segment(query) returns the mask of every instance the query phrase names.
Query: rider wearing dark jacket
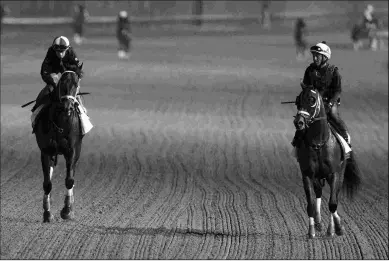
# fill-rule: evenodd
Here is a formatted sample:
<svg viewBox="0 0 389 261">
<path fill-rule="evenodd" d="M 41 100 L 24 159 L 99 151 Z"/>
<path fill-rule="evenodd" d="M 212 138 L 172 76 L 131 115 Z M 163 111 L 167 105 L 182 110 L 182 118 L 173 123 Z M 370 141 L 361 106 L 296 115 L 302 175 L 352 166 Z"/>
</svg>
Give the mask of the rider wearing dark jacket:
<svg viewBox="0 0 389 261">
<path fill-rule="evenodd" d="M 297 59 L 299 59 L 305 56 L 306 51 L 307 47 L 307 43 L 305 39 L 306 31 L 306 24 L 303 18 L 298 18 L 296 21 L 294 32 L 294 38 L 296 47 L 296 51 Z"/>
<path fill-rule="evenodd" d="M 56 85 L 58 81 L 58 73 L 62 73 L 67 70 L 75 71 L 81 64 L 77 57 L 76 53 L 70 45 L 69 41 L 65 36 L 60 36 L 55 38 L 52 45 L 48 50 L 44 60 L 42 64 L 40 73 L 43 80 L 47 85 L 42 89 L 37 98 L 34 107 L 32 108 L 32 112 L 42 104 L 47 104 L 50 100 L 49 95 Z"/>
<path fill-rule="evenodd" d="M 350 137 L 348 133 L 346 125 L 339 115 L 338 108 L 340 105 L 340 95 L 342 90 L 341 83 L 341 76 L 337 67 L 328 63 L 328 61 L 331 57 L 331 51 L 328 45 L 324 42 L 319 43 L 314 46 L 312 46 L 310 50 L 313 56 L 313 63 L 310 64 L 305 71 L 303 81 L 300 83 L 303 88 L 307 86 L 312 86 L 319 91 L 324 101 L 327 113 L 328 119 L 331 124 L 345 139 L 350 144 Z M 301 140 L 301 131 L 297 131 L 291 145 L 299 147 Z"/>
</svg>

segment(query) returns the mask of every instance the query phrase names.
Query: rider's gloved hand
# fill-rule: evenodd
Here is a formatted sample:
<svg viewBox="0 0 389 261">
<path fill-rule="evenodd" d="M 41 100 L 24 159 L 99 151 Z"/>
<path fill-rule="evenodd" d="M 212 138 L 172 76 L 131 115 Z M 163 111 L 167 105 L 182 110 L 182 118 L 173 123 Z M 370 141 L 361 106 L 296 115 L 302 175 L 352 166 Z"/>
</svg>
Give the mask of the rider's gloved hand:
<svg viewBox="0 0 389 261">
<path fill-rule="evenodd" d="M 50 75 L 52 79 L 54 84 L 52 85 L 56 86 L 59 80 L 60 76 L 60 74 L 51 73 Z"/>
</svg>

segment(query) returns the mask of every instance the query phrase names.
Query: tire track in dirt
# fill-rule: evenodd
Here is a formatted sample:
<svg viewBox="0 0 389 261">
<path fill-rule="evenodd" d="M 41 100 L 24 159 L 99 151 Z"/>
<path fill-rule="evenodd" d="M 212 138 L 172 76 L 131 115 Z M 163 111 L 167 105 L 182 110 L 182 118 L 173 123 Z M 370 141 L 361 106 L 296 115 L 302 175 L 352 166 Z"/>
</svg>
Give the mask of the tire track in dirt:
<svg viewBox="0 0 389 261">
<path fill-rule="evenodd" d="M 159 207 L 151 208 L 154 209 L 154 214 L 150 214 L 153 218 L 149 220 L 147 224 L 146 223 L 146 227 L 154 226 L 159 227 L 164 227 L 163 224 L 165 223 L 166 219 L 165 214 L 166 216 L 166 209 L 165 211 L 166 206 L 162 206 L 163 202 L 165 202 L 173 199 L 176 191 L 175 191 L 177 183 L 178 183 L 178 178 L 175 174 L 171 177 L 168 178 L 172 178 L 173 190 L 169 190 L 170 192 L 168 195 L 166 200 L 162 200 L 158 201 Z M 165 171 L 161 173 L 176 173 L 176 171 L 172 168 L 172 164 L 168 164 L 170 172 Z M 152 240 L 155 242 L 155 239 Z M 144 255 L 142 256 L 146 256 L 148 255 Z M 171 182 L 166 182 L 169 183 Z"/>
<path fill-rule="evenodd" d="M 386 231 L 385 226 L 385 220 L 377 220 L 377 215 L 364 215 L 369 208 L 370 204 L 365 204 L 364 199 L 362 198 L 358 199 L 358 203 L 351 206 L 347 204 L 342 205 L 345 211 L 344 217 L 343 219 L 347 225 L 350 232 L 354 230 L 354 237 L 356 242 L 359 247 L 360 251 L 360 258 L 367 259 L 380 259 L 384 256 L 388 254 L 388 249 L 384 247 L 388 245 L 387 239 L 382 231 Z"/>
<path fill-rule="evenodd" d="M 274 245 L 273 248 L 279 248 L 283 245 L 288 246 L 286 251 L 280 251 L 284 254 L 288 253 L 291 255 L 302 254 L 297 252 L 291 252 L 291 249 L 299 249 L 299 237 L 305 238 L 307 226 L 302 226 L 307 220 L 303 220 L 301 214 L 296 216 L 289 212 L 287 217 L 282 213 L 295 204 L 292 200 L 294 196 L 288 193 L 284 194 L 287 190 L 281 185 L 287 184 L 279 180 L 276 173 L 272 171 L 270 167 L 272 164 L 262 150 L 257 150 L 257 158 L 261 158 L 262 164 L 260 162 L 258 166 L 264 166 L 261 172 L 262 176 L 250 177 L 253 182 L 261 187 L 260 193 L 256 193 L 258 201 L 262 202 L 263 207 L 263 211 L 266 215 L 272 234 L 278 235 L 281 241 L 279 246 Z M 265 147 L 263 141 L 271 139 L 271 135 L 267 135 L 258 138 L 258 142 Z M 272 258 L 282 258 L 276 255 L 280 252 L 273 249 L 274 253 L 268 255 L 272 256 Z M 289 246 L 289 242 L 295 242 L 296 240 L 292 240 L 293 238 L 297 239 L 297 246 Z M 296 219 L 301 221 L 301 223 L 293 223 L 288 220 L 296 220 Z M 293 234 L 302 236 L 295 236 L 291 238 L 289 237 Z M 273 206 L 268 209 L 264 206 Z M 303 259 L 307 257 L 300 256 L 299 258 Z M 282 202 L 289 203 L 285 206 Z M 275 221 L 278 225 L 274 225 Z M 278 207 L 280 203 L 282 206 Z M 293 215 L 296 217 L 292 219 Z"/>
<path fill-rule="evenodd" d="M 184 184 L 182 188 L 182 193 L 180 201 L 177 205 L 177 210 L 170 211 L 171 217 L 167 217 L 165 222 L 171 220 L 169 227 L 173 227 L 178 225 L 178 228 L 174 229 L 173 237 L 175 236 L 177 230 L 181 228 L 179 220 L 182 216 L 187 211 L 188 207 L 193 198 L 194 188 L 195 190 L 193 179 L 193 173 L 189 170 L 191 169 L 187 162 L 183 159 L 188 155 L 182 156 L 176 153 L 175 157 L 177 166 L 177 175 L 181 175 L 184 179 Z M 174 242 L 173 238 L 172 239 L 169 244 L 165 245 L 166 249 L 180 249 L 182 250 L 175 254 L 172 253 L 172 258 L 176 259 L 180 257 L 183 253 L 184 249 L 187 244 L 187 240 L 185 238 Z M 181 141 L 180 147 L 183 152 L 185 151 L 183 147 L 184 143 Z M 174 246 L 178 244 L 176 243 L 180 243 L 179 246 Z M 178 242 L 182 240 L 183 240 L 183 243 Z M 193 156 L 193 154 L 187 156 Z M 178 236 L 181 237 L 181 235 Z"/>
<path fill-rule="evenodd" d="M 231 147 L 233 150 L 230 155 L 224 154 L 226 170 L 226 184 L 229 183 L 229 194 L 232 200 L 231 205 L 232 212 L 231 216 L 235 219 L 232 223 L 236 223 L 236 234 L 239 235 L 236 239 L 238 242 L 235 244 L 237 249 L 233 249 L 229 250 L 233 253 L 237 253 L 235 257 L 229 255 L 229 258 L 235 259 L 239 258 L 239 254 L 246 251 L 248 233 L 241 232 L 244 231 L 248 231 L 244 224 L 247 223 L 240 220 L 245 219 L 245 215 L 239 215 L 239 213 L 245 212 L 239 207 L 242 203 L 240 201 L 241 196 L 246 189 L 245 187 L 241 187 L 236 182 L 237 178 L 242 174 L 239 167 L 240 163 L 236 164 L 237 162 L 236 155 L 237 151 L 236 136 L 230 140 L 225 142 L 224 144 L 231 144 Z M 230 169 L 228 172 L 228 162 L 231 162 Z M 226 152 L 227 148 L 225 147 L 223 151 Z M 238 195 L 235 199 L 234 195 Z"/>
</svg>

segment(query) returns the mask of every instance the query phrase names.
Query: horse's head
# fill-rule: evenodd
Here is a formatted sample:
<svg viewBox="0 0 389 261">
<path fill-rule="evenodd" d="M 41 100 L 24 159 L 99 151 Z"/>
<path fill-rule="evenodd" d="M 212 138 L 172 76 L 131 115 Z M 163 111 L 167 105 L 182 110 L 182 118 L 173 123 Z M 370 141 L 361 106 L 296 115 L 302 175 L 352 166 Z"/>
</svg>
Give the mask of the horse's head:
<svg viewBox="0 0 389 261">
<path fill-rule="evenodd" d="M 59 80 L 55 90 L 55 98 L 59 103 L 59 108 L 67 113 L 69 117 L 75 109 L 75 104 L 77 103 L 76 96 L 78 92 L 80 79 L 81 79 L 82 65 L 73 71 L 68 70 L 68 71 L 63 72 Z"/>
<path fill-rule="evenodd" d="M 303 130 L 309 128 L 310 124 L 317 120 L 326 119 L 326 115 L 322 97 L 318 91 L 312 87 L 305 87 L 301 92 L 297 98 L 296 103 L 297 109 L 297 113 L 294 120 L 294 124 L 297 130 Z"/>
</svg>

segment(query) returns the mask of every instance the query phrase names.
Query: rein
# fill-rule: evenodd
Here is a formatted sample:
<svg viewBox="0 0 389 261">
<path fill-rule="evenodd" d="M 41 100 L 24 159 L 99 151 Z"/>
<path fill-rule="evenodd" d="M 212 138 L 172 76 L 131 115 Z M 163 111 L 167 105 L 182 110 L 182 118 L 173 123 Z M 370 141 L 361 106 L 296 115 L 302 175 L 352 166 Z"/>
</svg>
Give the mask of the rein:
<svg viewBox="0 0 389 261">
<path fill-rule="evenodd" d="M 320 121 L 327 120 L 327 115 L 322 116 L 318 117 L 320 110 L 322 102 L 322 100 L 320 94 L 314 105 L 311 106 L 316 108 L 313 115 L 311 116 L 307 111 L 303 110 L 298 110 L 297 115 L 301 115 L 304 118 L 307 128 L 309 128 L 311 124 L 317 121 Z M 318 144 L 313 144 L 309 145 L 315 150 L 318 150 L 325 145 L 328 141 L 330 137 L 330 135 L 328 135 L 328 138 L 324 141 Z M 316 92 L 312 90 L 310 90 L 313 92 Z"/>
</svg>

